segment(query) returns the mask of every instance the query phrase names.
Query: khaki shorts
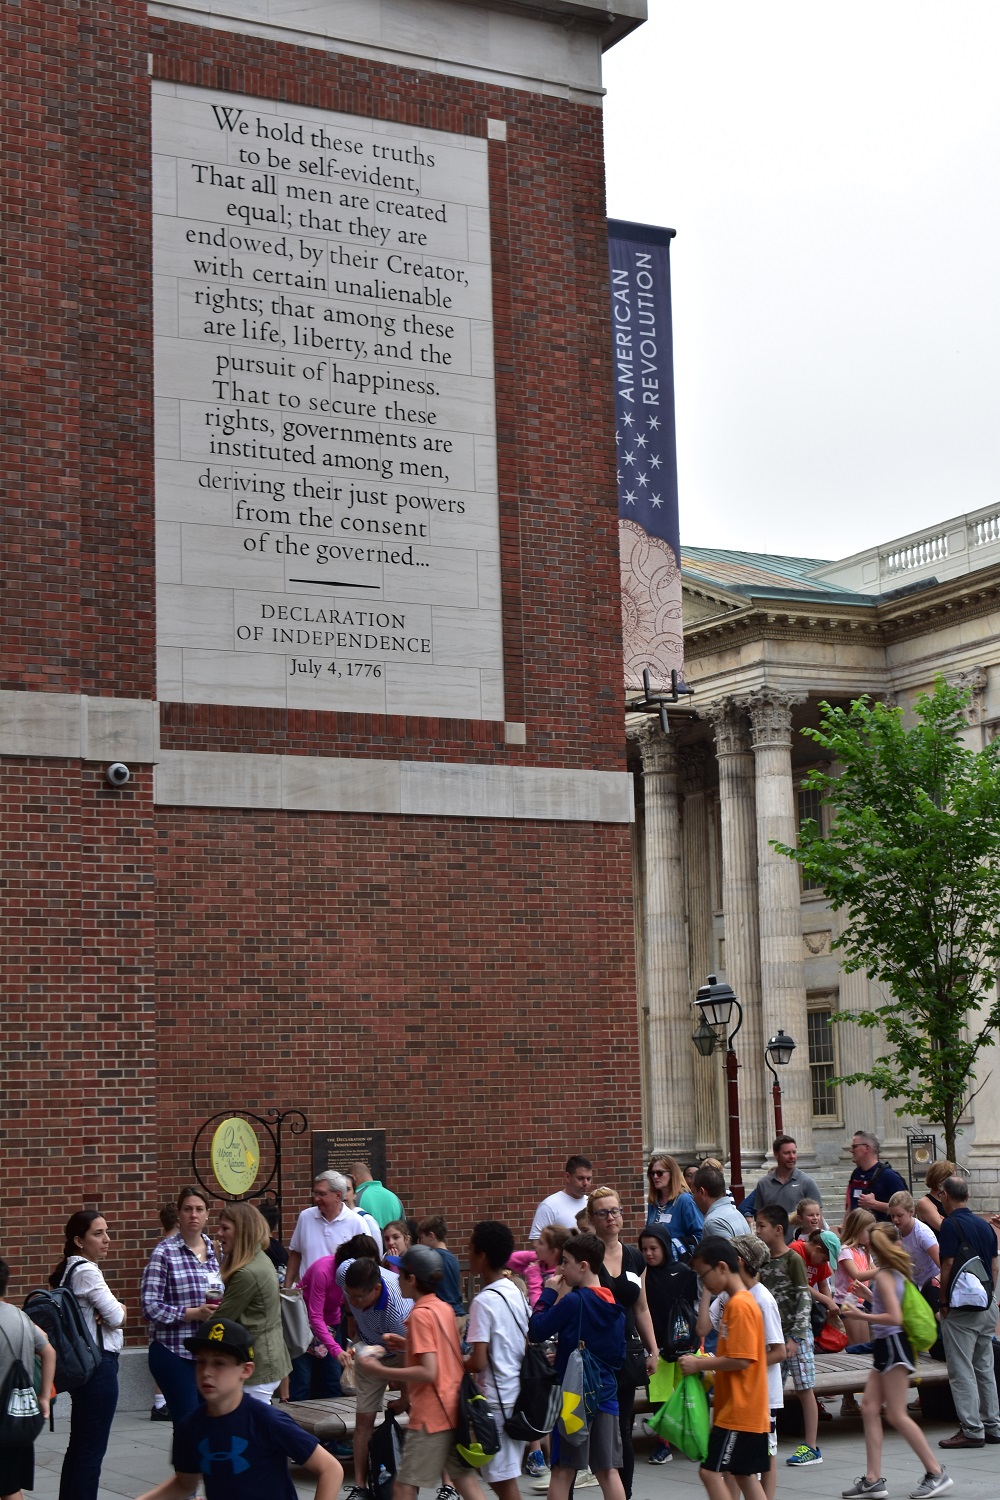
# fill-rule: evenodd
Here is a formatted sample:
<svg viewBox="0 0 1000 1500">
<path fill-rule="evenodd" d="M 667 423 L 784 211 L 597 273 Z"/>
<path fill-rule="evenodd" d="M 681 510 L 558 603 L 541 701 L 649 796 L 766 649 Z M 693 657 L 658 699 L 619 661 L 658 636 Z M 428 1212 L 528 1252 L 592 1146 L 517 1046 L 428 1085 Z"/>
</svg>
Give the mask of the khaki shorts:
<svg viewBox="0 0 1000 1500">
<path fill-rule="evenodd" d="M 381 1412 L 386 1391 L 393 1387 L 378 1376 L 373 1376 L 355 1366 L 356 1411 L 367 1413 Z M 393 1353 L 385 1356 L 382 1362 L 388 1365 L 401 1363 L 401 1354 Z"/>
<path fill-rule="evenodd" d="M 442 1472 L 447 1468 L 458 1468 L 461 1472 L 465 1467 L 455 1452 L 455 1432 L 451 1430 L 429 1433 L 421 1429 L 409 1429 L 405 1433 L 402 1457 L 396 1478 L 399 1483 L 419 1488 L 440 1488 Z"/>
</svg>

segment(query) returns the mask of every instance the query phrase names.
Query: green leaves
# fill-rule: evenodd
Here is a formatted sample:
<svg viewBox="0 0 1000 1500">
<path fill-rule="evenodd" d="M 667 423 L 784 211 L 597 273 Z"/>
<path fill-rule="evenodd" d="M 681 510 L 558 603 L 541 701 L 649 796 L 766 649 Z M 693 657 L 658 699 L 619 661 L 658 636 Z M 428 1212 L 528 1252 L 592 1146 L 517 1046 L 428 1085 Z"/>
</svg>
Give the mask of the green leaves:
<svg viewBox="0 0 1000 1500">
<path fill-rule="evenodd" d="M 813 771 L 803 785 L 820 791 L 833 816 L 825 837 L 813 820 L 803 825 L 796 849 L 775 842 L 777 849 L 799 862 L 810 881 L 823 887 L 834 909 L 848 912 L 845 929 L 834 942 L 847 972 L 863 969 L 886 990 L 885 1003 L 863 1012 L 843 1012 L 835 1019 L 884 1030 L 888 1053 L 868 1070 L 840 1081 L 867 1083 L 898 1103 L 897 1111 L 944 1124 L 948 1154 L 953 1157 L 956 1123 L 975 1088 L 975 1058 L 1000 1024 L 1000 1002 L 993 994 L 1000 954 L 1000 742 L 974 752 L 965 742 L 969 694 L 937 678 L 933 693 L 917 700 L 914 727 L 904 727 L 902 711 L 861 698 L 846 710 L 822 703 L 820 727 L 803 731 L 835 764 L 835 772 Z"/>
</svg>

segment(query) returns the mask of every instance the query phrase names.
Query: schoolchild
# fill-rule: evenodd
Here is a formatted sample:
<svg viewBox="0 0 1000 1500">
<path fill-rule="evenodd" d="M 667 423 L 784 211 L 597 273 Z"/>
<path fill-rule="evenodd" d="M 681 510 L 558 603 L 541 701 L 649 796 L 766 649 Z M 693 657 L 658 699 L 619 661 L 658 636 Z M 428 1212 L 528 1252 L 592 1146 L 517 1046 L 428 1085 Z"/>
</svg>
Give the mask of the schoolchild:
<svg viewBox="0 0 1000 1500">
<path fill-rule="evenodd" d="M 175 1425 L 173 1451 L 174 1477 L 142 1495 L 139 1500 L 182 1500 L 196 1492 L 199 1478 L 203 1477 L 207 1500 L 295 1500 L 296 1490 L 288 1471 L 289 1459 L 317 1477 L 315 1500 L 334 1500 L 344 1479 L 341 1464 L 308 1433 L 277 1408 L 247 1395 L 243 1387 L 254 1373 L 252 1337 L 243 1326 L 229 1319 L 212 1319 L 202 1324 L 197 1333 L 185 1341 L 194 1358 L 198 1391 L 204 1404 Z"/>
<path fill-rule="evenodd" d="M 0 1391 L 3 1387 L 15 1362 L 19 1360 L 26 1373 L 31 1376 L 36 1354 L 40 1359 L 41 1377 L 38 1406 L 43 1417 L 49 1417 L 49 1398 L 55 1371 L 56 1355 L 45 1334 L 25 1313 L 6 1301 L 10 1270 L 6 1262 L 0 1258 Z M 20 1445 L 0 1446 L 0 1497 L 20 1497 L 21 1488 L 32 1489 L 34 1485 L 34 1444 L 27 1443 Z"/>
<path fill-rule="evenodd" d="M 675 1258 L 672 1227 L 665 1222 L 649 1223 L 639 1236 L 639 1248 L 646 1263 L 645 1280 L 646 1297 L 660 1358 L 671 1362 L 698 1345 L 695 1324 L 698 1296 L 698 1279 L 685 1261 Z M 661 1465 L 672 1460 L 670 1445 L 659 1438 L 649 1458 L 650 1464 Z"/>
<path fill-rule="evenodd" d="M 574 1231 L 557 1224 L 546 1224 L 541 1230 L 535 1250 L 515 1251 L 508 1262 L 508 1269 L 523 1276 L 526 1284 L 530 1309 L 534 1310 L 539 1303 L 546 1275 L 551 1275 L 561 1264 L 563 1245 Z M 526 1454 L 524 1466 L 531 1488 L 538 1491 L 547 1491 L 550 1474 L 548 1459 L 549 1441 L 547 1437 L 530 1445 Z M 578 1479 L 577 1488 L 582 1487 Z"/>
<path fill-rule="evenodd" d="M 742 1283 L 755 1299 L 763 1320 L 767 1365 L 768 1400 L 770 1411 L 770 1428 L 768 1440 L 769 1468 L 760 1475 L 767 1500 L 773 1500 L 777 1480 L 776 1457 L 777 1453 L 776 1416 L 784 1403 L 781 1365 L 785 1355 L 785 1346 L 778 1307 L 773 1296 L 760 1281 L 759 1272 L 769 1259 L 769 1252 L 763 1241 L 753 1234 L 735 1237 L 732 1243 L 739 1256 L 739 1272 Z M 711 1327 L 718 1331 L 729 1295 L 724 1293 L 713 1299 L 707 1291 L 703 1291 L 698 1314 L 697 1332 L 703 1338 Z"/>
<path fill-rule="evenodd" d="M 717 1350 L 713 1355 L 682 1355 L 678 1362 L 683 1375 L 715 1370 L 715 1402 L 707 1455 L 699 1474 L 710 1500 L 729 1500 L 728 1478 L 732 1477 L 745 1500 L 765 1500 L 765 1491 L 757 1475 L 768 1471 L 770 1422 L 764 1325 L 760 1309 L 740 1277 L 740 1257 L 733 1241 L 717 1237 L 703 1240 L 692 1254 L 692 1267 L 711 1296 L 727 1293 L 729 1299 L 721 1317 Z"/>
<path fill-rule="evenodd" d="M 529 1308 L 518 1286 L 504 1273 L 514 1249 L 514 1236 L 507 1225 L 498 1221 L 483 1221 L 474 1225 L 469 1246 L 469 1268 L 481 1281 L 482 1289 L 470 1305 L 466 1338 L 472 1349 L 464 1361 L 486 1399 L 500 1434 L 500 1450 L 478 1471 L 501 1500 L 520 1500 L 519 1483 L 525 1444 L 503 1431 L 506 1418 L 513 1412 L 520 1388 L 520 1373 L 527 1337 Z"/>
<path fill-rule="evenodd" d="M 465 1373 L 456 1320 L 450 1305 L 436 1295 L 443 1276 L 441 1259 L 435 1248 L 421 1244 L 411 1246 L 400 1259 L 399 1292 L 414 1303 L 406 1324 L 406 1337 L 390 1333 L 383 1334 L 380 1343 L 393 1352 L 405 1348 L 404 1364 L 390 1366 L 378 1358 L 356 1356 L 357 1370 L 372 1379 L 402 1383 L 409 1391 L 409 1420 L 399 1470 L 393 1487 L 394 1500 L 416 1500 L 418 1487 L 437 1487 L 446 1468 L 462 1500 L 483 1500 L 482 1490 L 474 1473 L 463 1465 L 460 1456 L 454 1452 L 457 1434 L 460 1386 Z"/>
<path fill-rule="evenodd" d="M 435 1250 L 440 1259 L 443 1273 L 436 1295 L 441 1300 L 451 1306 L 459 1323 L 459 1333 L 465 1335 L 466 1310 L 461 1294 L 461 1274 L 458 1260 L 446 1246 L 447 1228 L 443 1217 L 435 1215 L 424 1218 L 417 1224 L 417 1238 L 419 1243 Z"/>
<path fill-rule="evenodd" d="M 624 1500 L 625 1492 L 619 1470 L 622 1461 L 617 1372 L 625 1358 L 625 1310 L 615 1300 L 612 1291 L 600 1284 L 599 1273 L 604 1263 L 604 1244 L 595 1234 L 585 1233 L 569 1237 L 563 1248 L 561 1272 L 548 1278 L 539 1305 L 529 1322 L 529 1337 L 536 1342 L 557 1336 L 555 1368 L 563 1376 L 573 1350 L 581 1339 L 600 1370 L 601 1382 L 597 1406 L 587 1435 L 581 1443 L 568 1444 L 555 1433 L 552 1442 L 552 1469 L 548 1490 L 549 1500 L 567 1500 L 575 1474 L 590 1467 L 606 1500 Z"/>
<path fill-rule="evenodd" d="M 759 1209 L 756 1216 L 757 1235 L 765 1242 L 771 1257 L 761 1270 L 761 1280 L 774 1296 L 779 1308 L 786 1345 L 786 1359 L 782 1368 L 785 1378 L 791 1377 L 802 1408 L 804 1440 L 785 1462 L 792 1467 L 809 1466 L 822 1464 L 822 1455 L 818 1445 L 818 1408 L 814 1390 L 815 1380 L 814 1346 L 811 1325 L 811 1298 L 805 1266 L 801 1258 L 791 1252 L 785 1241 L 789 1223 L 787 1211 L 776 1203 Z"/>
<path fill-rule="evenodd" d="M 910 1492 L 911 1500 L 928 1500 L 951 1489 L 954 1482 L 937 1462 L 923 1432 L 908 1414 L 906 1407 L 910 1376 L 915 1368 L 915 1354 L 902 1327 L 902 1304 L 905 1281 L 911 1278 L 911 1259 L 899 1242 L 898 1232 L 893 1225 L 879 1223 L 870 1230 L 870 1243 L 877 1270 L 871 1288 L 872 1311 L 857 1310 L 852 1315 L 870 1324 L 873 1335 L 873 1368 L 867 1379 L 861 1405 L 866 1445 L 866 1471 L 842 1495 L 849 1500 L 884 1500 L 889 1495 L 885 1480 L 880 1474 L 883 1439 L 881 1413 L 884 1404 L 886 1416 L 921 1461 L 925 1470 L 922 1481 Z"/>
</svg>

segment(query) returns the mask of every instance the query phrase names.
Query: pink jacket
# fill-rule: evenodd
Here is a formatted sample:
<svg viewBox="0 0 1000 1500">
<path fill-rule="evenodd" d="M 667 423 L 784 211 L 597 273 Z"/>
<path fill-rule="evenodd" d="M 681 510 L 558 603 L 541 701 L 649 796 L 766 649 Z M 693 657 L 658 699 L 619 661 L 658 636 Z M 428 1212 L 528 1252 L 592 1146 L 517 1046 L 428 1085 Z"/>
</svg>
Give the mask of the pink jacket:
<svg viewBox="0 0 1000 1500">
<path fill-rule="evenodd" d="M 534 1250 L 513 1252 L 506 1267 L 515 1274 L 523 1277 L 527 1286 L 529 1305 L 534 1309 L 542 1293 L 544 1282 L 543 1273 Z"/>
<path fill-rule="evenodd" d="M 343 1351 L 331 1332 L 331 1328 L 340 1325 L 346 1301 L 336 1281 L 335 1257 L 331 1255 L 319 1259 L 311 1265 L 301 1278 L 300 1283 L 310 1325 L 317 1338 L 333 1356 L 339 1357 Z"/>
</svg>

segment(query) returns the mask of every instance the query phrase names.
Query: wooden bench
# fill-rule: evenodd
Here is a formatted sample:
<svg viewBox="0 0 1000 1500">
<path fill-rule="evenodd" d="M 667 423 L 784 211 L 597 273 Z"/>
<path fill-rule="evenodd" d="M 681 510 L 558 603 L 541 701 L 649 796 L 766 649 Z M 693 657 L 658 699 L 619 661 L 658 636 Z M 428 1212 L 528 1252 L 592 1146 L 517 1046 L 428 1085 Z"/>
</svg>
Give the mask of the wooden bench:
<svg viewBox="0 0 1000 1500">
<path fill-rule="evenodd" d="M 816 1379 L 814 1389 L 817 1396 L 821 1397 L 862 1391 L 872 1367 L 871 1355 L 829 1354 L 818 1352 L 815 1356 Z M 948 1371 L 945 1363 L 933 1360 L 926 1354 L 920 1354 L 915 1371 L 910 1376 L 910 1385 L 915 1387 L 923 1383 L 939 1383 L 948 1381 Z M 793 1382 L 787 1381 L 785 1391 L 794 1391 Z"/>
<path fill-rule="evenodd" d="M 356 1402 L 353 1394 L 330 1398 L 320 1398 L 282 1404 L 279 1409 L 324 1444 L 349 1440 L 353 1435 L 356 1424 Z M 405 1426 L 408 1420 L 405 1412 L 396 1417 L 401 1426 Z M 383 1413 L 378 1413 L 375 1418 L 376 1426 L 384 1420 Z"/>
</svg>

